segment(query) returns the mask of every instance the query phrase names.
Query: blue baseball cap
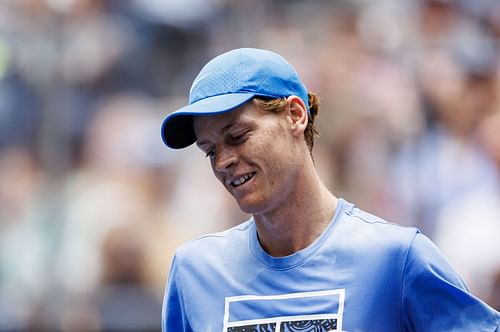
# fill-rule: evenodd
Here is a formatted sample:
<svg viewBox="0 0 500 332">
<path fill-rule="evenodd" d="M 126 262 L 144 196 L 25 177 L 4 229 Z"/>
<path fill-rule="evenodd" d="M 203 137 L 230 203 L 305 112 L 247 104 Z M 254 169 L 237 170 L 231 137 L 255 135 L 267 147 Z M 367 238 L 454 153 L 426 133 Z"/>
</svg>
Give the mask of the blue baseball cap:
<svg viewBox="0 0 500 332">
<path fill-rule="evenodd" d="M 186 147 L 196 142 L 196 136 L 193 127 L 193 117 L 200 115 L 213 115 L 231 111 L 256 96 L 275 98 L 286 97 L 293 95 L 300 97 L 309 111 L 308 95 L 307 90 L 293 67 L 279 54 L 266 50 L 251 48 L 241 48 L 224 53 L 214 58 L 205 65 L 193 82 L 189 94 L 189 101 L 187 105 L 171 113 L 164 119 L 161 130 L 163 142 L 170 148 L 177 149 Z"/>
</svg>

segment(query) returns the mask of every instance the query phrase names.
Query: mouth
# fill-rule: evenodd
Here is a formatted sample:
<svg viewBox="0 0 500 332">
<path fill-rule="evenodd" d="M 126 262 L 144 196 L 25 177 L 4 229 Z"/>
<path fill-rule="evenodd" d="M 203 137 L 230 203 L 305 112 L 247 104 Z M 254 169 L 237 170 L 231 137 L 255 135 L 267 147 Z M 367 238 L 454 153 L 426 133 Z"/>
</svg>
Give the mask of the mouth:
<svg viewBox="0 0 500 332">
<path fill-rule="evenodd" d="M 234 188 L 238 187 L 244 184 L 253 178 L 256 173 L 257 172 L 252 172 L 243 175 L 229 182 L 229 185 Z"/>
</svg>

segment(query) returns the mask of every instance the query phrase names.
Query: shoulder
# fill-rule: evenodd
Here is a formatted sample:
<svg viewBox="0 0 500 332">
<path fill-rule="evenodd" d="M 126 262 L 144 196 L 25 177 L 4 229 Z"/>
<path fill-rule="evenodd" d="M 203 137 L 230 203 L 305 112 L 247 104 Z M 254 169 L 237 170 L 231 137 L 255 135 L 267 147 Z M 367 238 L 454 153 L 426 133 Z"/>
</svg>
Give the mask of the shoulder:
<svg viewBox="0 0 500 332">
<path fill-rule="evenodd" d="M 188 262 L 196 263 L 206 261 L 213 258 L 221 259 L 225 256 L 235 252 L 239 252 L 242 248 L 248 248 L 249 235 L 250 231 L 253 227 L 253 219 L 250 219 L 245 222 L 229 229 L 219 232 L 205 235 L 187 242 L 180 246 L 176 251 L 175 255 L 177 264 L 182 264 Z"/>
<path fill-rule="evenodd" d="M 346 233 L 350 234 L 349 241 L 366 252 L 378 256 L 381 254 L 397 253 L 402 267 L 404 268 L 405 278 L 424 275 L 429 271 L 452 279 L 453 283 L 460 285 L 460 287 L 464 287 L 460 279 L 453 271 L 446 259 L 432 241 L 415 228 L 400 225 L 388 222 L 381 218 L 357 208 L 353 207 L 349 210 L 346 210 L 346 216 L 343 218 L 342 227 Z"/>
<path fill-rule="evenodd" d="M 327 247 L 328 253 L 336 255 L 337 259 L 345 259 L 346 264 L 352 264 L 353 260 L 360 269 L 369 269 L 374 273 L 391 269 L 391 276 L 402 276 L 407 258 L 413 241 L 419 232 L 416 228 L 403 226 L 388 222 L 385 220 L 372 214 L 357 208 L 352 204 L 348 203 L 343 205 L 341 213 L 333 226 L 332 235 L 328 238 Z"/>
<path fill-rule="evenodd" d="M 412 242 L 406 261 L 403 279 L 402 304 L 405 323 L 412 330 L 441 331 L 447 330 L 474 331 L 492 331 L 500 326 L 500 316 L 497 312 L 470 292 L 465 284 L 436 246 L 426 237 L 419 233 Z"/>
<path fill-rule="evenodd" d="M 359 241 L 368 246 L 372 245 L 379 248 L 396 247 L 396 248 L 408 250 L 415 237 L 420 233 L 418 229 L 389 222 L 384 219 L 362 210 L 351 205 L 351 207 L 346 209 L 340 227 L 345 233 L 349 235 L 351 241 Z"/>
</svg>

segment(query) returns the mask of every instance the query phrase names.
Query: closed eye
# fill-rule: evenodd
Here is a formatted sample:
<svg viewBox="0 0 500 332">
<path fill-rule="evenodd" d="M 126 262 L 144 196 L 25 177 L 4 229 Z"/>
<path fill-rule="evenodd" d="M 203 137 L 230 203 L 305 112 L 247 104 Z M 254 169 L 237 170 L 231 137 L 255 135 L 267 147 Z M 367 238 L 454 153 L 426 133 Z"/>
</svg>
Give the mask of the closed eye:
<svg viewBox="0 0 500 332">
<path fill-rule="evenodd" d="M 229 138 L 229 142 L 232 144 L 236 144 L 244 142 L 247 138 L 248 137 L 247 133 L 249 132 L 244 132 L 242 133 L 237 135 L 231 136 Z"/>
</svg>

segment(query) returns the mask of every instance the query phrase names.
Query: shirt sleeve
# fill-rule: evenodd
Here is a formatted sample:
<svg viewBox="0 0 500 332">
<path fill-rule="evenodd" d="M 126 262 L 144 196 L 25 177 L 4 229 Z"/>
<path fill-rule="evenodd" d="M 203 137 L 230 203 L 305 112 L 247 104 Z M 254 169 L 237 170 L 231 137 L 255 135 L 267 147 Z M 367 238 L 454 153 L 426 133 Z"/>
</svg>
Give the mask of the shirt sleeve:
<svg viewBox="0 0 500 332">
<path fill-rule="evenodd" d="M 178 262 L 176 256 L 174 256 L 171 267 L 163 301 L 162 316 L 162 332 L 183 332 L 192 331 L 189 325 L 184 307 L 180 285 L 177 281 L 179 277 L 178 275 L 179 271 Z"/>
<path fill-rule="evenodd" d="M 500 314 L 470 293 L 465 284 L 451 267 L 439 250 L 429 239 L 420 233 L 417 232 L 409 249 L 405 265 L 403 277 L 402 303 L 403 307 L 403 322 L 405 331 L 493 331 L 500 330 Z"/>
</svg>

